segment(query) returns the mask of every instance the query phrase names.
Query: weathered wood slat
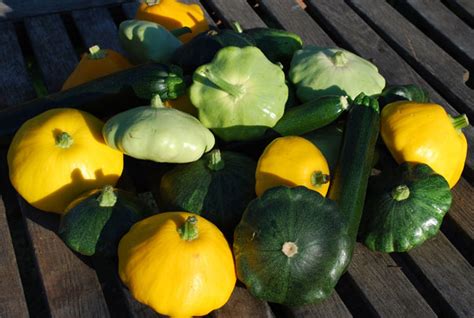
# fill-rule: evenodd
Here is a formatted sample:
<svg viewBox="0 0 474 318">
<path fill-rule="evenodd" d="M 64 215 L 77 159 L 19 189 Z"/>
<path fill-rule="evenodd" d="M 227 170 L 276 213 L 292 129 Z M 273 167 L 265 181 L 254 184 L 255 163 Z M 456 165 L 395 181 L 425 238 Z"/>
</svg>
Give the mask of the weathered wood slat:
<svg viewBox="0 0 474 318">
<path fill-rule="evenodd" d="M 101 48 L 111 49 L 123 53 L 123 50 L 120 45 L 118 37 L 118 30 L 108 10 L 104 8 L 92 8 L 92 9 L 72 11 L 72 16 L 81 36 L 82 40 L 86 47 L 91 47 L 98 44 Z"/>
<path fill-rule="evenodd" d="M 444 234 L 448 237 L 450 241 L 463 255 L 471 265 L 474 265 L 474 247 L 473 243 L 474 239 L 474 217 L 472 212 L 474 204 L 474 189 L 472 185 L 464 179 L 461 179 L 458 183 L 452 190 L 453 199 L 452 206 L 443 221 L 441 228 Z"/>
<path fill-rule="evenodd" d="M 37 61 L 49 93 L 59 91 L 67 78 L 74 69 L 78 61 L 75 51 L 62 21 L 58 14 L 47 15 L 25 19 L 25 27 L 34 52 L 35 57 Z"/>
<path fill-rule="evenodd" d="M 474 18 L 474 2 L 473 2 L 469 0 L 448 0 L 445 2 L 452 4 L 450 3 L 456 4 L 463 8 L 466 12 L 468 12 L 471 17 Z"/>
<path fill-rule="evenodd" d="M 474 188 L 470 183 L 463 179 L 461 179 L 456 186 L 452 189 L 453 201 L 451 209 L 448 213 L 448 217 L 452 218 L 458 225 L 468 236 L 471 240 L 474 240 L 474 218 L 473 214 L 474 204 Z"/>
<path fill-rule="evenodd" d="M 331 318 L 335 317 L 342 318 L 347 318 L 352 317 L 352 315 L 336 292 L 334 292 L 330 297 L 319 304 L 314 304 L 291 308 L 287 307 L 281 307 L 281 311 L 285 316 L 295 318 Z"/>
<path fill-rule="evenodd" d="M 22 213 L 25 218 L 37 261 L 48 303 L 52 317 L 109 317 L 109 312 L 95 270 L 87 264 L 67 247 L 56 234 L 59 218 L 55 215 L 40 211 L 32 207 L 19 196 L 19 202 Z"/>
<path fill-rule="evenodd" d="M 270 318 L 275 317 L 270 307 L 266 302 L 259 300 L 251 295 L 245 288 L 240 286 L 236 286 L 228 302 L 221 308 L 210 313 L 210 316 L 216 318 L 245 317 L 266 318 Z"/>
<path fill-rule="evenodd" d="M 1 22 L 0 27 L 0 109 L 2 109 L 13 105 L 19 101 L 33 99 L 36 95 L 24 61 L 22 52 L 16 36 L 15 29 L 12 23 L 8 22 Z"/>
<path fill-rule="evenodd" d="M 68 11 L 115 4 L 126 2 L 132 0 L 47 0 L 22 1 L 20 0 L 4 0 L 0 2 L 0 21 L 5 20 L 19 19 L 26 17 L 55 13 Z"/>
<path fill-rule="evenodd" d="M 426 89 L 429 93 L 431 100 L 444 106 L 448 113 L 454 116 L 460 113 L 455 109 L 442 97 L 406 62 L 371 28 L 367 24 L 361 17 L 357 14 L 342 0 L 338 0 L 319 2 L 321 1 L 310 0 L 308 3 L 308 10 L 317 17 L 317 19 L 327 27 L 334 36 L 348 48 L 369 59 L 375 63 L 389 84 L 415 84 Z M 472 125 L 462 130 L 468 139 L 468 155 L 466 165 L 466 170 L 470 176 L 474 176 L 474 128 Z"/>
<path fill-rule="evenodd" d="M 440 233 L 432 239 L 427 241 L 423 245 L 408 252 L 409 256 L 427 279 L 436 289 L 446 301 L 452 309 L 454 313 L 460 317 L 472 317 L 473 312 L 474 286 L 474 272 L 473 268 L 451 244 L 447 238 L 441 233 Z"/>
<path fill-rule="evenodd" d="M 450 8 L 467 23 L 472 27 L 474 27 L 474 2 L 470 0 L 447 0 L 443 2 Z"/>
<path fill-rule="evenodd" d="M 448 101 L 460 112 L 465 113 L 472 119 L 474 119 L 474 91 L 465 85 L 465 81 L 468 73 L 462 66 L 408 21 L 385 1 L 354 0 L 350 0 L 351 5 L 363 18 L 371 22 L 369 24 L 378 31 L 387 42 L 392 46 L 434 87 L 445 96 Z"/>
<path fill-rule="evenodd" d="M 349 269 L 349 274 L 356 282 L 359 288 L 371 305 L 381 317 L 437 317 L 431 308 L 417 291 L 394 261 L 387 254 L 371 252 L 361 244 L 357 244 Z"/>
<path fill-rule="evenodd" d="M 472 29 L 458 17 L 439 1 L 423 0 L 409 0 L 400 3 L 401 9 L 406 10 L 413 16 L 412 20 L 415 25 L 419 25 L 427 31 L 436 42 L 453 56 L 459 60 L 468 68 L 474 66 L 474 30 Z"/>
<path fill-rule="evenodd" d="M 238 21 L 243 28 L 266 27 L 265 23 L 262 20 L 251 8 L 247 1 L 241 0 L 227 1 L 229 0 L 207 0 L 206 2 L 212 9 L 216 11 L 217 16 L 228 26 L 234 21 Z"/>
<path fill-rule="evenodd" d="M 0 262 L 0 317 L 29 317 L 28 310 L 18 269 L 15 254 L 14 252 L 6 217 L 6 209 L 2 198 L 2 194 L 0 194 L 0 249 L 1 253 Z M 4 160 L 4 158 L 0 158 L 0 160 Z"/>
<path fill-rule="evenodd" d="M 285 29 L 299 35 L 302 39 L 305 46 L 309 44 L 325 47 L 323 46 L 330 46 L 334 45 L 333 41 L 326 34 L 314 20 L 304 11 L 302 7 L 293 0 L 261 0 L 260 5 L 264 12 L 279 22 L 280 25 Z"/>
</svg>

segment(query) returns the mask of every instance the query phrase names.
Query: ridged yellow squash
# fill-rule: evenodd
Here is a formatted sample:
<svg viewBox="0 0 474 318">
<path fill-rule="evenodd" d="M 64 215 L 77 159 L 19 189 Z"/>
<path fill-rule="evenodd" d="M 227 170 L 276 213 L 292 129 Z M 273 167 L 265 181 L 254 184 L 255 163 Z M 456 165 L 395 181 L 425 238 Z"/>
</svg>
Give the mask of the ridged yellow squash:
<svg viewBox="0 0 474 318">
<path fill-rule="evenodd" d="M 228 300 L 235 286 L 236 276 L 233 257 L 229 246 L 222 233 L 212 223 L 197 215 L 185 212 L 166 212 L 148 218 L 136 223 L 120 242 L 118 250 L 119 266 L 119 274 L 121 279 L 130 290 L 131 294 L 140 302 L 146 304 L 161 314 L 177 317 L 203 316 L 225 304 Z"/>
<path fill-rule="evenodd" d="M 7 157 L 9 169 L 9 176 L 12 184 L 19 194 L 29 203 L 40 210 L 62 214 L 69 203 L 83 192 L 104 186 L 108 184 L 115 185 L 123 171 L 123 154 L 107 146 L 104 142 L 102 135 L 103 122 L 92 115 L 75 109 L 58 108 L 47 111 L 25 122 L 16 133 L 9 148 Z"/>
<path fill-rule="evenodd" d="M 389 151 L 398 163 L 409 162 L 423 163 L 428 165 L 436 172 L 441 175 L 448 181 L 450 188 L 454 187 L 461 176 L 467 156 L 467 141 L 461 129 L 469 124 L 466 116 L 462 115 L 453 118 L 448 115 L 442 106 L 430 103 L 417 103 L 405 101 L 400 101 L 389 104 L 383 108 L 381 115 L 381 135 Z"/>
<path fill-rule="evenodd" d="M 287 136 L 275 139 L 267 146 L 258 161 L 256 172 L 256 192 L 257 196 L 262 195 L 267 189 L 278 186 L 283 185 L 292 187 L 297 186 L 304 186 L 325 196 L 328 190 L 330 178 L 328 164 L 324 156 L 318 148 L 311 142 L 299 136 Z"/>
</svg>

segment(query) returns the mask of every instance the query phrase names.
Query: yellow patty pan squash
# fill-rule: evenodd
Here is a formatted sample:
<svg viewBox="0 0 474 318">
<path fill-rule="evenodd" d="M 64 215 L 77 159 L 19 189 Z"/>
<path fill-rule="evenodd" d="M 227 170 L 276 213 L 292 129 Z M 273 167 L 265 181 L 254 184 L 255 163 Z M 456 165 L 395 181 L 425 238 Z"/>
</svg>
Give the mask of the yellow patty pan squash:
<svg viewBox="0 0 474 318">
<path fill-rule="evenodd" d="M 75 109 L 58 108 L 47 111 L 25 122 L 16 133 L 9 148 L 7 158 L 11 183 L 20 195 L 29 203 L 40 210 L 62 214 L 68 204 L 82 193 L 89 190 L 102 187 L 108 184 L 115 185 L 123 171 L 123 154 L 107 146 L 103 141 L 102 132 L 103 122 L 92 115 Z"/>
<path fill-rule="evenodd" d="M 311 142 L 299 136 L 288 136 L 275 139 L 267 146 L 258 161 L 256 172 L 256 192 L 257 196 L 262 195 L 267 189 L 282 185 L 293 187 L 298 186 L 304 186 L 325 196 L 329 187 L 329 169 L 328 164 L 324 156 L 318 148 Z"/>
<path fill-rule="evenodd" d="M 451 188 L 455 185 L 461 176 L 467 156 L 467 141 L 461 129 L 469 125 L 467 118 L 464 114 L 453 118 L 448 115 L 442 106 L 430 103 L 418 103 L 407 101 L 400 101 L 389 104 L 383 108 L 381 115 L 381 136 L 392 155 L 398 163 L 409 162 L 423 163 L 428 165 L 436 172 L 444 177 L 448 182 Z"/>
<path fill-rule="evenodd" d="M 63 85 L 62 90 L 69 89 L 101 77 L 127 69 L 133 66 L 127 59 L 118 52 L 108 49 L 101 49 L 98 45 L 89 48 L 89 53 L 83 54 L 80 61 L 74 70 L 69 76 Z"/>
<path fill-rule="evenodd" d="M 185 43 L 190 40 L 198 34 L 209 29 L 208 23 L 200 6 L 196 4 L 187 4 L 177 0 L 145 0 L 139 7 L 136 14 L 135 19 L 149 21 L 157 23 L 169 30 L 173 30 L 184 27 L 189 27 L 192 32 L 181 36 L 180 39 Z"/>
<path fill-rule="evenodd" d="M 158 313 L 175 317 L 181 317 L 202 316 L 224 305 L 230 297 L 236 282 L 236 275 L 233 257 L 229 246 L 223 235 L 217 227 L 205 219 L 195 214 L 184 212 L 166 212 L 145 219 L 135 224 L 119 243 L 118 253 L 120 278 L 129 289 L 135 299 L 153 308 Z"/>
</svg>

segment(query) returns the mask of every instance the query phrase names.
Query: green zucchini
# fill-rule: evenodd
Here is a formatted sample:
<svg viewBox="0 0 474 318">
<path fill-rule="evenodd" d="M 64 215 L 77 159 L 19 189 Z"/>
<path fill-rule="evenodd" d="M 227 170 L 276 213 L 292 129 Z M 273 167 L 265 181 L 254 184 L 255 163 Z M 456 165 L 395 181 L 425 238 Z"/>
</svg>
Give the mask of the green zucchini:
<svg viewBox="0 0 474 318">
<path fill-rule="evenodd" d="M 369 176 L 371 174 L 374 152 L 379 130 L 380 121 L 379 106 L 376 98 L 365 96 L 362 92 L 354 101 L 348 114 L 346 121 L 340 155 L 334 176 L 329 190 L 328 197 L 337 202 L 346 220 L 347 233 L 351 238 L 352 245 L 348 257 L 351 257 L 355 243 L 364 205 Z"/>
<path fill-rule="evenodd" d="M 153 63 L 138 66 L 119 72 L 98 79 L 81 85 L 68 90 L 62 91 L 29 101 L 20 105 L 9 107 L 0 111 L 0 144 L 8 144 L 16 130 L 27 120 L 45 111 L 55 108 L 75 108 L 89 112 L 99 117 L 103 117 L 123 111 L 130 108 L 146 104 L 149 100 L 141 99 L 137 97 L 132 86 L 137 90 L 140 86 L 152 88 L 159 87 L 163 91 L 161 82 L 154 85 L 151 83 L 164 67 L 163 64 Z M 157 81 L 161 81 L 163 77 L 158 75 Z M 144 96 L 145 94 L 143 87 L 140 91 Z"/>
<path fill-rule="evenodd" d="M 349 104 L 346 96 L 323 96 L 287 110 L 282 117 L 272 129 L 283 136 L 294 135 L 300 135 L 325 126 L 333 122 L 348 108 Z"/>
</svg>

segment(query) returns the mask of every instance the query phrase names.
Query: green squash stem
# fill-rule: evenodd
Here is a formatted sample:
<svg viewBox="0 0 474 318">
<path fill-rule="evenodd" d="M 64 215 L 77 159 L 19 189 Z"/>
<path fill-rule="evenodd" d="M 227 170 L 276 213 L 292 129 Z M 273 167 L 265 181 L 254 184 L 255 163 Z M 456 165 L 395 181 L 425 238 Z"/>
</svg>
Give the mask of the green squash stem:
<svg viewBox="0 0 474 318">
<path fill-rule="evenodd" d="M 298 246 L 293 242 L 285 242 L 282 247 L 282 251 L 286 256 L 290 258 L 297 254 L 298 252 Z"/>
<path fill-rule="evenodd" d="M 117 200 L 117 197 L 114 191 L 114 190 L 113 186 L 109 185 L 107 185 L 103 188 L 101 193 L 97 199 L 98 202 L 100 207 L 112 207 L 116 204 Z"/>
<path fill-rule="evenodd" d="M 106 52 L 107 51 L 102 49 L 97 45 L 95 45 L 89 48 L 89 50 L 88 59 L 101 59 L 105 58 L 107 54 Z"/>
<path fill-rule="evenodd" d="M 71 135 L 70 135 L 66 132 L 62 132 L 56 136 L 56 143 L 55 141 L 56 146 L 57 146 L 63 149 L 69 149 L 74 142 L 74 141 Z"/>
<path fill-rule="evenodd" d="M 410 195 L 410 191 L 407 185 L 399 185 L 392 190 L 391 195 L 392 198 L 397 201 L 402 201 L 407 199 Z"/>
<path fill-rule="evenodd" d="M 237 97 L 243 94 L 244 93 L 241 87 L 230 83 L 225 80 L 221 77 L 215 74 L 208 69 L 204 69 L 204 74 L 199 74 L 202 76 L 206 78 L 211 82 L 222 90 L 235 97 Z"/>
<path fill-rule="evenodd" d="M 171 30 L 170 33 L 172 33 L 175 37 L 179 37 L 186 34 L 191 33 L 192 33 L 192 30 L 188 27 L 181 27 L 183 28 L 174 29 L 176 30 Z"/>
<path fill-rule="evenodd" d="M 314 186 L 320 186 L 324 184 L 329 182 L 329 178 L 330 179 L 328 174 L 325 174 L 321 171 L 315 171 L 311 176 L 311 184 Z"/>
<path fill-rule="evenodd" d="M 232 21 L 231 24 L 232 29 L 236 32 L 239 33 L 243 33 L 243 30 L 239 22 L 236 21 Z"/>
<path fill-rule="evenodd" d="M 191 241 L 197 238 L 198 238 L 197 219 L 195 216 L 190 216 L 186 219 L 185 223 L 178 228 L 178 232 L 180 236 L 180 238 L 186 241 Z"/>
<path fill-rule="evenodd" d="M 348 60 L 343 51 L 337 51 L 331 58 L 332 61 L 335 66 L 340 67 L 345 66 L 348 61 Z"/>
<path fill-rule="evenodd" d="M 224 168 L 224 162 L 222 159 L 221 153 L 219 149 L 214 149 L 209 155 L 208 168 L 213 171 L 218 171 Z"/>
<path fill-rule="evenodd" d="M 159 94 L 157 94 L 153 96 L 150 102 L 150 106 L 154 108 L 160 108 L 165 107 L 162 102 L 161 98 L 160 98 Z"/>
<path fill-rule="evenodd" d="M 457 130 L 460 130 L 468 126 L 469 126 L 469 121 L 467 116 L 465 115 L 467 114 L 463 114 L 455 117 L 450 117 L 452 123 L 454 128 Z"/>
</svg>

